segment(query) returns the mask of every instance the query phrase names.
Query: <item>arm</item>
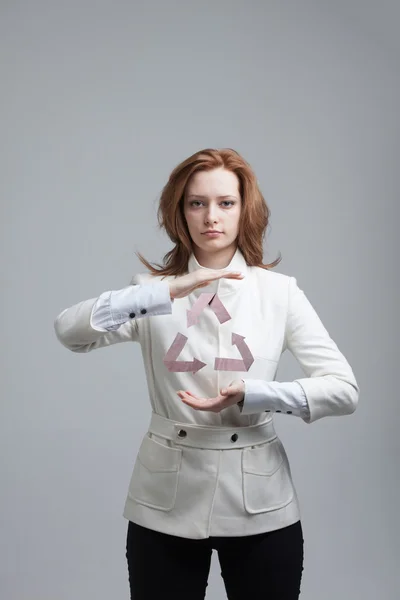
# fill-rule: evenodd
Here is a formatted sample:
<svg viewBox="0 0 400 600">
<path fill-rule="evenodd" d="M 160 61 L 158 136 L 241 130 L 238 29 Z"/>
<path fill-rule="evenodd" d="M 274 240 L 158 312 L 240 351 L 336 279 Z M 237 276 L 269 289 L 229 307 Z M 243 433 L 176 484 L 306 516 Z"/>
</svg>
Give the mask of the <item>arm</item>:
<svg viewBox="0 0 400 600">
<path fill-rule="evenodd" d="M 302 417 L 305 422 L 310 423 L 327 416 L 337 416 L 350 414 L 354 412 L 357 406 L 359 395 L 359 388 L 352 370 L 346 359 L 328 333 L 311 304 L 303 292 L 298 286 L 295 278 L 290 276 L 289 283 L 288 311 L 285 332 L 285 345 L 297 360 L 306 376 L 295 381 L 303 389 L 310 413 Z M 243 414 L 249 414 L 263 410 L 269 409 L 272 401 L 271 397 L 266 393 L 264 397 L 264 404 L 257 395 L 244 398 Z M 279 389 L 279 382 L 270 382 L 270 392 L 275 396 Z"/>
<path fill-rule="evenodd" d="M 102 294 L 97 298 L 83 301 L 61 312 L 56 319 L 54 325 L 57 337 L 64 346 L 75 352 L 88 352 L 94 349 L 122 342 L 138 340 L 138 326 L 137 321 L 141 318 L 171 313 L 171 305 L 170 290 L 168 282 L 159 281 L 152 283 L 146 283 L 142 285 L 132 285 L 117 291 L 109 291 Z"/>
<path fill-rule="evenodd" d="M 244 276 L 240 273 L 231 271 L 199 269 L 169 281 L 158 280 L 154 281 L 151 275 L 146 274 L 142 285 L 142 274 L 134 277 L 129 287 L 121 290 L 105 292 L 98 298 L 83 301 L 63 311 L 56 319 L 54 325 L 56 334 L 60 342 L 69 349 L 75 352 L 87 352 L 97 348 L 125 341 L 137 341 L 139 335 L 138 320 L 146 316 L 164 315 L 172 312 L 171 305 L 173 298 L 182 298 L 188 295 L 195 289 L 202 287 L 211 281 L 223 278 L 230 278 L 239 279 Z"/>
</svg>

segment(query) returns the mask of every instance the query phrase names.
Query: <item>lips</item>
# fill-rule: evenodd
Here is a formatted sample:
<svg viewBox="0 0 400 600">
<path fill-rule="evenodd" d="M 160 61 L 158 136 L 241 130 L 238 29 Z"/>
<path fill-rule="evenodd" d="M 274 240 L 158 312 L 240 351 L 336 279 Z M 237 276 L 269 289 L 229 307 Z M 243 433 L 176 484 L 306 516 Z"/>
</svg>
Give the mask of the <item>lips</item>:
<svg viewBox="0 0 400 600">
<path fill-rule="evenodd" d="M 217 231 L 213 231 L 211 232 L 205 232 L 203 233 L 204 237 L 208 238 L 209 239 L 215 239 L 221 236 L 222 234 L 222 232 Z"/>
</svg>

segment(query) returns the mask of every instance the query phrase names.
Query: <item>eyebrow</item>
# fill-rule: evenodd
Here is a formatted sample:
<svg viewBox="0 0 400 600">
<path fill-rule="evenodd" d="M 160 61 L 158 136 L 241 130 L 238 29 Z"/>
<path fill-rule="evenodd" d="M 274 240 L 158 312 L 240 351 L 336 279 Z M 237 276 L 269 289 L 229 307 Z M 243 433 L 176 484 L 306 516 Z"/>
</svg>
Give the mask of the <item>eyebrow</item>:
<svg viewBox="0 0 400 600">
<path fill-rule="evenodd" d="M 209 197 L 205 196 L 193 194 L 191 194 L 187 196 L 189 197 L 187 198 L 195 198 L 202 199 L 206 199 Z M 237 196 L 233 195 L 224 195 L 216 197 L 219 199 L 233 198 L 238 199 Z"/>
</svg>

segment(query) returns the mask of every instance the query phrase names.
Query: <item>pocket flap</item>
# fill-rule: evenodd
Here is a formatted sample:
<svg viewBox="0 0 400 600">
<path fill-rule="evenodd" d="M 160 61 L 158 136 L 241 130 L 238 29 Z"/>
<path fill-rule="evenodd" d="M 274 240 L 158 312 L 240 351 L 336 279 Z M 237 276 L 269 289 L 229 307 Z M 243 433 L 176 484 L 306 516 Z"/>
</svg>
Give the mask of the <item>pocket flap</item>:
<svg viewBox="0 0 400 600">
<path fill-rule="evenodd" d="M 138 457 L 142 465 L 146 467 L 149 471 L 156 472 L 174 472 L 179 470 L 182 450 L 178 448 L 173 448 L 169 446 L 165 445 L 146 435 L 143 439 L 138 453 Z"/>
<path fill-rule="evenodd" d="M 273 475 L 280 467 L 283 461 L 283 455 L 280 448 L 280 442 L 277 438 L 260 446 L 258 446 L 245 448 L 243 452 L 243 472 L 259 475 Z"/>
</svg>

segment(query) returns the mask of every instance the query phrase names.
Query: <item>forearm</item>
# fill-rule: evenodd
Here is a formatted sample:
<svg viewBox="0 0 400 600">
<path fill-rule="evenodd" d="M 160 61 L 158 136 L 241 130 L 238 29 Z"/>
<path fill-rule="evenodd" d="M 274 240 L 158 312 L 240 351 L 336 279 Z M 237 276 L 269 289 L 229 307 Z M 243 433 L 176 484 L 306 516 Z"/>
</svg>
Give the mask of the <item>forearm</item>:
<svg viewBox="0 0 400 600">
<path fill-rule="evenodd" d="M 87 352 L 93 349 L 121 342 L 138 340 L 138 320 L 145 317 L 171 313 L 171 300 L 169 294 L 169 287 L 166 281 L 140 285 L 131 285 L 121 290 L 104 292 L 96 299 L 85 300 L 62 311 L 55 320 L 54 326 L 57 337 L 64 346 L 75 352 Z"/>
</svg>

